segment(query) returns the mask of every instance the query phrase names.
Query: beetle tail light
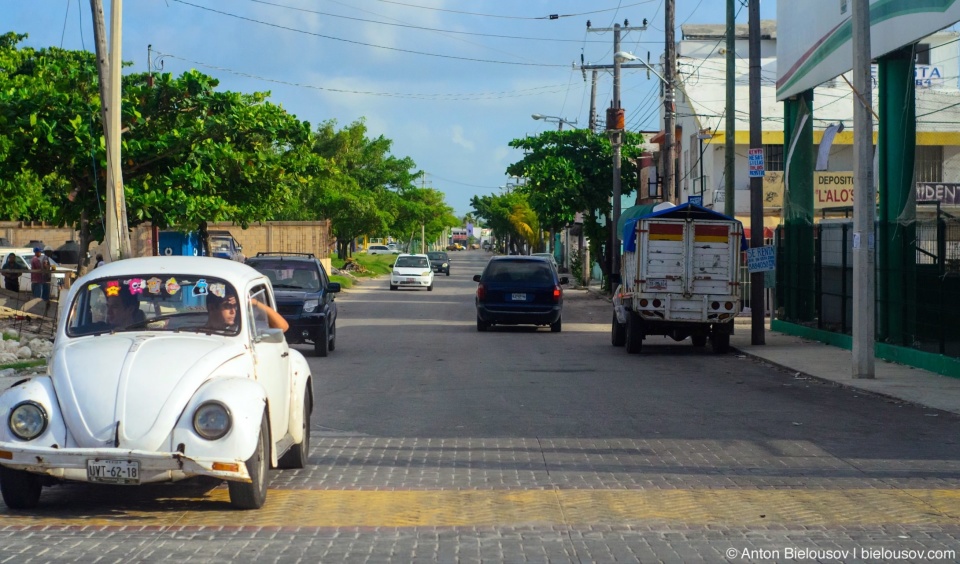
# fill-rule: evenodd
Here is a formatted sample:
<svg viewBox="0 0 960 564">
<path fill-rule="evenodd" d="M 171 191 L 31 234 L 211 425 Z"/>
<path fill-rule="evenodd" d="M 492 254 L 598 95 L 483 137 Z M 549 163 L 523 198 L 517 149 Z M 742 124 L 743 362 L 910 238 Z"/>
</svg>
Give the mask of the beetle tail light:
<svg viewBox="0 0 960 564">
<path fill-rule="evenodd" d="M 562 296 L 562 290 L 559 286 L 555 285 L 553 291 L 553 301 L 555 302 L 559 302 Z"/>
<path fill-rule="evenodd" d="M 481 282 L 478 286 L 476 295 L 478 300 L 483 301 L 485 298 L 486 291 L 484 286 Z"/>
</svg>

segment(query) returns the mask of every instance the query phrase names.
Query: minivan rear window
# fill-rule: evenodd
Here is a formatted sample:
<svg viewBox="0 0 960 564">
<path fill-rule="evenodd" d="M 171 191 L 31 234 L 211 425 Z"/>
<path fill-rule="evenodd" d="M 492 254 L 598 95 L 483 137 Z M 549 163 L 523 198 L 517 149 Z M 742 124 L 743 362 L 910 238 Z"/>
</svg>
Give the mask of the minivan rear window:
<svg viewBox="0 0 960 564">
<path fill-rule="evenodd" d="M 548 264 L 542 261 L 490 261 L 482 278 L 492 282 L 552 282 L 553 278 Z"/>
</svg>

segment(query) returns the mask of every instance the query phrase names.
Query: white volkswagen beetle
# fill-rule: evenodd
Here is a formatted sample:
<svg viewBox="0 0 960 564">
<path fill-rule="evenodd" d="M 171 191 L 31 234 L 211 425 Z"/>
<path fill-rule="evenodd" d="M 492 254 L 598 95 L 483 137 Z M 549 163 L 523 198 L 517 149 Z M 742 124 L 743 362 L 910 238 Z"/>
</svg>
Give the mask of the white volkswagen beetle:
<svg viewBox="0 0 960 564">
<path fill-rule="evenodd" d="M 36 507 L 43 486 L 66 480 L 133 485 L 205 476 L 228 480 L 231 505 L 240 508 L 260 508 L 265 501 L 268 468 L 303 468 L 307 461 L 312 393 L 311 375 L 305 358 L 286 344 L 282 329 L 270 327 L 264 306 L 275 304 L 271 285 L 264 275 L 241 263 L 202 257 L 149 257 L 118 261 L 91 271 L 72 286 L 59 319 L 55 344 L 46 375 L 20 382 L 0 394 L 0 490 L 6 506 L 16 509 Z"/>
</svg>

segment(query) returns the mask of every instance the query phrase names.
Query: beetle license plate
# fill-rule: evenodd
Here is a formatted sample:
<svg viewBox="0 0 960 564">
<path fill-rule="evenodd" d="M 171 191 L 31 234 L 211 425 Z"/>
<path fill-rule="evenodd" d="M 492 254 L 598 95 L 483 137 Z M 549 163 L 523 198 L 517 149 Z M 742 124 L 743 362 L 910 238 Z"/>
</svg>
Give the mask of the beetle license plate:
<svg viewBox="0 0 960 564">
<path fill-rule="evenodd" d="M 524 293 L 512 293 L 511 296 L 511 301 L 526 301 L 527 297 L 528 296 Z"/>
<path fill-rule="evenodd" d="M 120 484 L 140 484 L 140 462 L 127 460 L 92 460 L 87 460 L 87 472 L 89 481 L 94 482 Z"/>
</svg>

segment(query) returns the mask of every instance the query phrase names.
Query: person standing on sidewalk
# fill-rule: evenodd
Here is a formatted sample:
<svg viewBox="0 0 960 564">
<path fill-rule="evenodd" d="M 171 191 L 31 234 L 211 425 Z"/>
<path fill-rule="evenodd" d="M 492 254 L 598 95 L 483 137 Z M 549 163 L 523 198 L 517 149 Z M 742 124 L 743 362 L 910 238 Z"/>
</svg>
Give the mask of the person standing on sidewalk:
<svg viewBox="0 0 960 564">
<path fill-rule="evenodd" d="M 31 261 L 31 284 L 33 296 L 44 300 L 46 306 L 49 306 L 50 286 L 50 274 L 49 276 L 50 265 L 49 258 L 43 254 L 43 250 L 39 247 L 34 247 L 34 257 Z"/>
<path fill-rule="evenodd" d="M 16 261 L 16 254 L 11 252 L 7 256 L 5 261 L 2 266 L 4 281 L 5 289 L 15 292 L 19 292 L 20 288 L 20 270 L 21 270 Z"/>
</svg>

